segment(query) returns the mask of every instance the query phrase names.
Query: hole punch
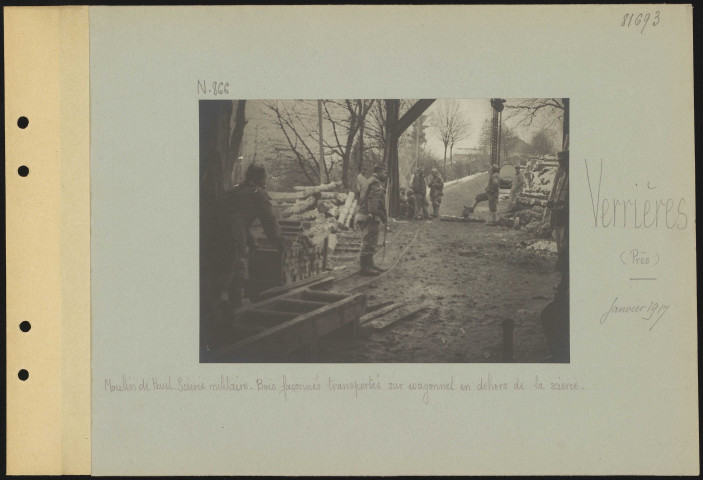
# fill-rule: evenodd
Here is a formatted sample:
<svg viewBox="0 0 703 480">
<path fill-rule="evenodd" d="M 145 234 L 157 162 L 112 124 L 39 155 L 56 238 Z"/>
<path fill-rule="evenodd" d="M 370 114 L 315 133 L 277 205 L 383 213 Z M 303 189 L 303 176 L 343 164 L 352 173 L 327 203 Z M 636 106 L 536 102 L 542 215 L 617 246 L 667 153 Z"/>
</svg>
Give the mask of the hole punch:
<svg viewBox="0 0 703 480">
<path fill-rule="evenodd" d="M 21 369 L 18 373 L 18 378 L 22 381 L 26 381 L 29 377 L 29 372 L 25 369 Z"/>
<path fill-rule="evenodd" d="M 24 321 L 20 323 L 19 327 L 21 331 L 26 333 L 26 332 L 30 331 L 31 327 L 31 326 L 30 322 L 26 321 Z"/>
<path fill-rule="evenodd" d="M 29 122 L 28 118 L 24 116 L 22 116 L 17 120 L 17 124 L 19 128 L 24 129 L 28 126 Z"/>
<path fill-rule="evenodd" d="M 28 176 L 29 172 L 29 168 L 26 166 L 23 165 L 18 168 L 18 173 L 21 177 L 25 177 Z"/>
</svg>

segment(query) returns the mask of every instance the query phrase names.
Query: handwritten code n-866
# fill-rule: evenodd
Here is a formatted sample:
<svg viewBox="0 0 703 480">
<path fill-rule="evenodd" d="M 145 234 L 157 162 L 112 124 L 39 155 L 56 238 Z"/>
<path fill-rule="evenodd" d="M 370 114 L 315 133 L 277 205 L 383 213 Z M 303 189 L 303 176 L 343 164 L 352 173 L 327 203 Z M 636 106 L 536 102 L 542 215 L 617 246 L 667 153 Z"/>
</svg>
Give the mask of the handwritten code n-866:
<svg viewBox="0 0 703 480">
<path fill-rule="evenodd" d="M 632 13 L 627 13 L 625 14 L 621 23 L 621 27 L 637 28 L 641 33 L 642 34 L 647 26 L 655 27 L 661 22 L 660 11 L 655 11 L 653 14 L 648 12 Z"/>
</svg>

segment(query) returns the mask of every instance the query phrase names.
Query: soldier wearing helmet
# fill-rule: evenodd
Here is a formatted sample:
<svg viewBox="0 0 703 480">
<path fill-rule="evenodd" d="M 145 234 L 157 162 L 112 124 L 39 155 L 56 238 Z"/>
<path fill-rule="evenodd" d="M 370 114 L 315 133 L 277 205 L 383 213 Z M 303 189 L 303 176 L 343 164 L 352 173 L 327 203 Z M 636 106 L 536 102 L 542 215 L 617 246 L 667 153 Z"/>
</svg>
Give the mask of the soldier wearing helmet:
<svg viewBox="0 0 703 480">
<path fill-rule="evenodd" d="M 492 218 L 492 222 L 486 225 L 497 225 L 497 209 L 500 180 L 500 165 L 491 165 L 491 172 L 487 186 L 484 192 L 481 193 L 476 196 L 473 206 L 465 208 L 467 209 L 469 214 L 474 212 L 476 206 L 483 201 L 488 201 L 489 205 L 489 209 Z"/>
</svg>

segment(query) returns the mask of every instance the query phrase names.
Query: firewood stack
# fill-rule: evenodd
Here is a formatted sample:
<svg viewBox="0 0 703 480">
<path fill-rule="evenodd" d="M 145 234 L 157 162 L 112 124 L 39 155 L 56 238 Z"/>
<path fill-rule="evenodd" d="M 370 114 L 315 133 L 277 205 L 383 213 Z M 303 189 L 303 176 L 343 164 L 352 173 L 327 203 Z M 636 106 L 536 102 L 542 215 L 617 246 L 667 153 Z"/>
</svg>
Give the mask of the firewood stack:
<svg viewBox="0 0 703 480">
<path fill-rule="evenodd" d="M 522 208 L 536 206 L 544 207 L 546 206 L 553 187 L 554 181 L 558 167 L 558 163 L 554 161 L 537 161 L 533 166 L 532 174 L 533 174 L 532 186 L 526 186 L 522 193 L 517 196 L 517 205 Z"/>
<path fill-rule="evenodd" d="M 353 192 L 345 193 L 336 191 L 341 187 L 340 182 L 333 182 L 329 184 L 309 187 L 294 187 L 294 192 L 269 192 L 286 247 L 282 254 L 276 251 L 270 243 L 258 221 L 251 227 L 258 247 L 250 254 L 250 290 L 255 294 L 268 288 L 302 280 L 321 273 L 326 266 L 327 257 L 331 254 L 337 243 L 336 233 L 351 228 L 357 207 L 357 203 Z"/>
</svg>

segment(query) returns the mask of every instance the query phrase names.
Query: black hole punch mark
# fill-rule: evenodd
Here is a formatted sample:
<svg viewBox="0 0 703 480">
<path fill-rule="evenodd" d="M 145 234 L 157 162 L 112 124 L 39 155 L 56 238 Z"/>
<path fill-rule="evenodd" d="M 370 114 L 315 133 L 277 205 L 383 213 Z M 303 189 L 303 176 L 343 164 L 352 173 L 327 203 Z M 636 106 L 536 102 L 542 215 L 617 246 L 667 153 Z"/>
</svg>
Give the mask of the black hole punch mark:
<svg viewBox="0 0 703 480">
<path fill-rule="evenodd" d="M 27 332 L 31 329 L 31 325 L 30 322 L 26 321 L 24 321 L 20 323 L 19 327 L 22 332 Z"/>
<path fill-rule="evenodd" d="M 17 124 L 19 128 L 24 129 L 28 126 L 29 122 L 28 118 L 24 116 L 22 116 L 18 118 Z"/>
<path fill-rule="evenodd" d="M 18 168 L 18 173 L 21 177 L 25 177 L 28 176 L 29 172 L 29 168 L 26 166 L 23 165 Z"/>
<path fill-rule="evenodd" d="M 25 369 L 21 369 L 18 373 L 18 378 L 23 381 L 26 381 L 29 377 L 29 372 Z"/>
</svg>

